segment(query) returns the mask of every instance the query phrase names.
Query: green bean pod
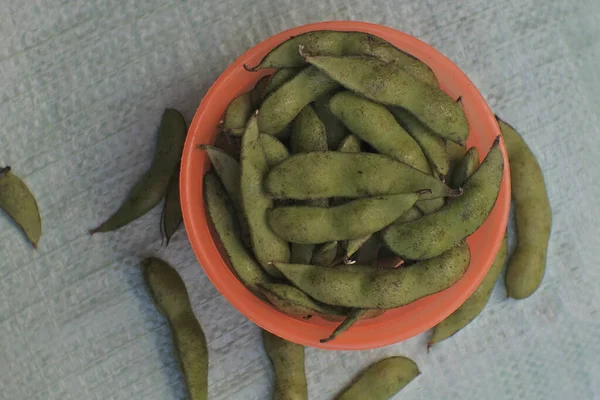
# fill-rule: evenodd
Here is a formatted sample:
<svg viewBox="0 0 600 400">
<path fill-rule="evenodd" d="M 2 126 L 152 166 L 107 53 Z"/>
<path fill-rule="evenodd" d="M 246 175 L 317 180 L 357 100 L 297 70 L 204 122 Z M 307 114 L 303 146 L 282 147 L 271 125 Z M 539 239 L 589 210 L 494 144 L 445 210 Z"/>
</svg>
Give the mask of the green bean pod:
<svg viewBox="0 0 600 400">
<path fill-rule="evenodd" d="M 260 109 L 258 116 L 258 122 L 261 132 L 272 135 L 279 135 L 284 129 L 300 112 L 304 107 L 319 97 L 336 89 L 339 85 L 315 67 L 308 67 L 300 72 L 268 96 L 264 101 Z"/>
<path fill-rule="evenodd" d="M 340 143 L 337 149 L 338 152 L 357 153 L 361 152 L 361 144 L 360 140 L 354 135 L 350 134 L 345 137 Z"/>
<path fill-rule="evenodd" d="M 437 175 L 443 180 L 448 175 L 450 163 L 445 141 L 426 127 L 413 115 L 404 109 L 392 106 L 391 110 L 395 117 L 406 130 L 418 143 Z"/>
<path fill-rule="evenodd" d="M 308 400 L 308 393 L 304 361 L 304 347 L 300 345 L 287 341 L 268 332 L 263 329 L 263 344 L 266 352 L 273 366 L 275 374 L 273 400 Z"/>
<path fill-rule="evenodd" d="M 141 262 L 145 280 L 157 309 L 167 318 L 171 327 L 176 354 L 187 385 L 189 400 L 206 400 L 208 396 L 208 351 L 204 333 L 193 312 L 185 285 L 178 273 L 168 264 L 157 258 L 148 258 Z"/>
<path fill-rule="evenodd" d="M 460 307 L 444 320 L 434 327 L 432 335 L 428 343 L 428 347 L 450 337 L 470 323 L 473 320 L 482 312 L 488 302 L 495 284 L 505 263 L 507 252 L 507 238 L 505 234 L 500 248 L 492 264 L 485 277 L 475 291 Z"/>
<path fill-rule="evenodd" d="M 290 146 L 293 154 L 320 151 L 328 151 L 327 134 L 323 122 L 321 121 L 311 105 L 306 105 L 294 120 L 292 128 L 292 134 L 290 140 Z"/>
<path fill-rule="evenodd" d="M 449 163 L 449 169 L 448 176 L 453 176 L 453 170 L 459 165 L 463 158 L 466 152 L 466 148 L 463 146 L 449 140 L 445 140 L 446 148 L 446 152 L 448 153 Z"/>
<path fill-rule="evenodd" d="M 439 180 L 408 165 L 379 154 L 367 153 L 346 153 L 345 152 L 318 152 L 293 155 L 275 167 L 269 172 L 265 182 L 266 191 L 275 198 L 311 199 L 335 197 L 345 197 L 349 198 L 407 193 L 415 192 L 424 189 L 429 189 L 433 193 L 421 195 L 421 200 L 449 196 L 454 197 L 460 195 L 460 191 L 452 190 Z"/>
<path fill-rule="evenodd" d="M 497 118 L 503 135 L 510 163 L 512 194 L 515 207 L 517 238 L 517 246 L 509 261 L 505 278 L 505 283 L 508 296 L 517 299 L 527 298 L 537 290 L 543 279 L 545 271 L 548 242 L 551 234 L 552 218 L 552 212 L 544 181 L 542 170 L 527 144 L 514 128 Z"/>
<path fill-rule="evenodd" d="M 378 231 L 391 223 L 415 204 L 420 195 L 415 193 L 357 199 L 335 207 L 296 206 L 280 207 L 269 210 L 267 217 L 270 227 L 281 238 L 292 243 L 311 244 L 329 242 L 339 240 L 356 239 Z"/>
<path fill-rule="evenodd" d="M 278 310 L 291 315 L 329 315 L 340 316 L 345 315 L 346 309 L 339 307 L 330 306 L 326 304 L 316 301 L 295 287 L 290 285 L 275 283 L 266 283 L 261 286 L 261 292 Z"/>
<path fill-rule="evenodd" d="M 372 310 L 364 309 L 351 309 L 348 313 L 346 317 L 342 322 L 332 333 L 329 337 L 321 339 L 320 340 L 321 343 L 325 343 L 333 340 L 339 336 L 342 333 L 346 331 L 359 320 L 364 318 L 365 315 Z"/>
<path fill-rule="evenodd" d="M 370 99 L 386 105 L 403 107 L 415 115 L 420 121 L 437 134 L 463 145 L 469 136 L 469 124 L 462 106 L 440 89 L 420 81 L 393 64 L 373 58 L 322 56 L 306 55 L 305 60 L 322 71 L 333 80 L 346 88 Z"/>
<path fill-rule="evenodd" d="M 325 126 L 327 137 L 328 149 L 334 150 L 341 146 L 343 139 L 348 136 L 349 133 L 344 124 L 334 115 L 330 112 L 328 105 L 329 101 L 332 96 L 331 92 L 321 96 L 314 101 L 314 107 L 317 114 Z"/>
<path fill-rule="evenodd" d="M 203 144 L 198 146 L 199 149 L 206 151 L 206 152 L 217 175 L 218 175 L 230 198 L 236 211 L 243 214 L 243 210 L 240 189 L 241 184 L 240 181 L 240 163 L 222 150 L 213 146 Z"/>
<path fill-rule="evenodd" d="M 368 368 L 346 389 L 340 395 L 336 397 L 336 400 L 386 400 L 390 399 L 420 374 L 418 367 L 413 361 L 405 357 L 391 357 L 382 360 L 372 365 Z"/>
<path fill-rule="evenodd" d="M 416 263 L 406 268 L 386 269 L 361 265 L 355 265 L 328 267 L 309 265 L 274 263 L 275 267 L 298 288 L 314 299 L 327 304 L 338 306 L 354 308 L 371 308 L 388 309 L 403 306 L 421 298 L 438 292 L 451 286 L 463 276 L 469 264 L 470 258 L 469 248 L 466 244 L 462 244 L 437 257 Z"/>
<path fill-rule="evenodd" d="M 262 99 L 264 99 L 269 95 L 280 87 L 300 72 L 302 68 L 281 68 L 275 72 L 266 83 L 264 90 L 262 94 Z"/>
<path fill-rule="evenodd" d="M 232 135 L 239 136 L 243 134 L 247 122 L 253 111 L 253 105 L 252 92 L 247 92 L 235 98 L 226 109 L 223 121 L 223 130 Z"/>
<path fill-rule="evenodd" d="M 257 292 L 260 286 L 270 282 L 270 278 L 257 263 L 252 256 L 247 250 L 238 234 L 239 230 L 235 213 L 230 200 L 218 179 L 211 171 L 203 177 L 204 185 L 204 197 L 207 209 L 208 215 L 226 253 L 231 267 L 244 285 L 252 291 Z"/>
<path fill-rule="evenodd" d="M 339 245 L 337 241 L 331 241 L 321 245 L 314 253 L 310 263 L 314 265 L 327 266 L 331 265 L 335 261 L 337 254 Z"/>
<path fill-rule="evenodd" d="M 477 169 L 479 166 L 479 153 L 476 147 L 471 147 L 467 152 L 461 161 L 456 168 L 453 173 L 451 182 L 450 186 L 454 188 L 458 188 L 462 186 L 468 179 Z"/>
<path fill-rule="evenodd" d="M 253 89 L 251 93 L 251 103 L 253 109 L 258 109 L 260 106 L 265 96 L 265 92 L 269 81 L 272 75 L 265 75 L 258 80 Z"/>
<path fill-rule="evenodd" d="M 378 239 L 370 235 L 357 239 L 350 239 L 346 244 L 346 251 L 345 258 L 350 259 L 359 249 L 361 251 L 357 260 L 360 264 L 370 263 L 377 258 L 381 245 Z M 409 222 L 421 218 L 423 214 L 416 205 L 407 210 L 391 224 L 401 224 L 405 222 Z M 433 200 L 422 200 L 415 204 L 422 204 Z"/>
<path fill-rule="evenodd" d="M 273 205 L 273 200 L 263 191 L 263 180 L 268 168 L 262 147 L 259 138 L 259 131 L 256 116 L 252 116 L 242 138 L 241 161 L 241 196 L 244 213 L 248 222 L 250 237 L 254 253 L 261 266 L 274 278 L 282 275 L 268 263 L 275 261 L 289 262 L 290 250 L 288 243 L 277 235 L 270 227 L 267 222 L 266 213 Z"/>
<path fill-rule="evenodd" d="M 403 258 L 415 260 L 426 259 L 438 256 L 456 245 L 480 227 L 488 217 L 498 197 L 503 176 L 504 160 L 499 144 L 500 136 L 495 141 L 490 151 L 479 168 L 464 185 L 464 194 L 460 197 L 455 199 L 440 210 L 412 222 L 390 226 L 383 233 L 382 238 L 387 247 Z"/>
<path fill-rule="evenodd" d="M 260 140 L 266 161 L 269 168 L 271 168 L 279 164 L 289 156 L 289 152 L 285 145 L 279 140 L 273 136 L 264 134 L 260 134 Z"/>
<path fill-rule="evenodd" d="M 342 121 L 351 132 L 364 141 L 368 143 L 381 154 L 387 155 L 426 173 L 431 174 L 429 163 L 418 143 L 402 127 L 385 107 L 379 104 L 348 91 L 338 93 L 331 98 L 329 105 L 331 112 Z"/>
<path fill-rule="evenodd" d="M 163 206 L 160 223 L 160 227 L 161 235 L 167 247 L 172 237 L 183 221 L 181 205 L 180 199 L 179 170 L 177 170 L 172 177 L 168 187 Z"/>
<path fill-rule="evenodd" d="M 135 185 L 119 209 L 106 221 L 96 228 L 91 230 L 90 234 L 113 231 L 126 225 L 150 211 L 163 199 L 167 191 L 171 178 L 179 166 L 187 131 L 186 123 L 183 117 L 178 111 L 171 109 L 166 109 L 163 114 L 159 130 L 156 150 L 152 164 L 149 169 Z"/>
<path fill-rule="evenodd" d="M 291 263 L 310 264 L 314 253 L 315 244 L 304 244 L 292 243 L 290 247 L 291 252 L 290 261 Z"/>
<path fill-rule="evenodd" d="M 265 68 L 298 67 L 306 64 L 298 50 L 301 45 L 306 53 L 342 56 L 346 55 L 353 56 L 360 55 L 376 57 L 386 62 L 394 63 L 396 67 L 401 68 L 415 77 L 431 85 L 437 86 L 437 80 L 434 73 L 425 63 L 395 47 L 390 43 L 374 35 L 361 32 L 350 32 L 322 30 L 308 32 L 291 38 L 269 52 L 254 70 Z"/>
<path fill-rule="evenodd" d="M 36 248 L 42 233 L 42 225 L 38 205 L 33 195 L 25 183 L 19 178 L 12 173 L 10 167 L 0 168 L 0 207 L 22 230 L 34 248 Z"/>
<path fill-rule="evenodd" d="M 369 265 L 376 265 L 378 254 L 382 245 L 380 241 L 374 233 L 368 240 L 364 242 L 360 249 L 359 249 L 357 257 L 355 259 L 358 264 Z"/>
</svg>

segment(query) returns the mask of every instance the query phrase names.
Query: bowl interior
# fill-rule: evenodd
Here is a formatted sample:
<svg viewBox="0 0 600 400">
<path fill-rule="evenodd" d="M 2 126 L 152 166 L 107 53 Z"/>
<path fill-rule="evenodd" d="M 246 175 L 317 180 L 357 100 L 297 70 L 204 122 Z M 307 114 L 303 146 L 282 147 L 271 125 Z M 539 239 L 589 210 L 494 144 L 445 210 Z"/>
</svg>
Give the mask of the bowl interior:
<svg viewBox="0 0 600 400">
<path fill-rule="evenodd" d="M 423 332 L 437 324 L 462 304 L 472 293 L 485 276 L 499 248 L 505 230 L 510 204 L 510 180 L 505 148 L 501 145 L 505 160 L 504 178 L 497 202 L 489 218 L 467 241 L 472 253 L 470 265 L 465 275 L 451 288 L 396 309 L 389 310 L 378 318 L 359 322 L 333 342 L 320 343 L 319 339 L 327 337 L 337 324 L 315 317 L 305 320 L 284 314 L 256 297 L 241 284 L 227 265 L 226 256 L 219 251 L 218 237 L 211 232 L 204 207 L 202 185 L 203 175 L 210 167 L 205 153 L 196 149 L 197 144 L 213 142 L 218 132 L 217 125 L 229 102 L 238 95 L 251 89 L 259 78 L 271 71 L 247 72 L 242 65 L 256 65 L 270 49 L 292 36 L 309 31 L 324 29 L 367 32 L 381 37 L 425 62 L 433 69 L 443 90 L 454 98 L 461 97 L 471 128 L 467 146 L 476 146 L 482 158 L 487 154 L 495 138 L 500 132 L 493 115 L 484 99 L 463 72 L 449 60 L 430 46 L 413 37 L 393 29 L 373 24 L 348 21 L 334 21 L 301 26 L 278 34 L 260 43 L 238 58 L 217 80 L 204 98 L 191 124 L 184 151 L 181 176 L 181 195 L 185 226 L 194 251 L 210 280 L 235 308 L 259 326 L 290 341 L 313 347 L 343 350 L 376 348 L 398 342 Z"/>
</svg>

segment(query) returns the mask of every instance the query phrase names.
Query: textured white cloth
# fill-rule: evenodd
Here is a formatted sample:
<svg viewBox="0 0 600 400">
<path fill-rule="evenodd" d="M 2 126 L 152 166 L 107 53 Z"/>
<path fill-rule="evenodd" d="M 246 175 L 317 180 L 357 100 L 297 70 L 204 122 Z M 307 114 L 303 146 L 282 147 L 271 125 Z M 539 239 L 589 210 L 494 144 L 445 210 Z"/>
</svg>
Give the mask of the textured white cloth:
<svg viewBox="0 0 600 400">
<path fill-rule="evenodd" d="M 426 334 L 380 350 L 353 352 L 305 351 L 311 399 L 331 399 L 361 368 L 385 356 L 402 354 L 414 358 L 423 372 L 396 399 L 600 399 L 600 252 L 598 244 L 600 221 L 600 144 L 600 3 L 596 0 L 422 0 L 370 1 L 358 0 L 293 1 L 289 0 L 144 0 L 0 0 L 0 164 L 12 166 L 37 195 L 45 228 L 38 251 L 34 252 L 5 216 L 0 216 L 0 398 L 10 400 L 185 399 L 184 384 L 174 361 L 168 326 L 149 301 L 138 267 L 140 257 L 156 253 L 174 264 L 184 277 L 210 346 L 210 399 L 268 399 L 273 375 L 261 345 L 258 328 L 233 309 L 210 283 L 197 262 L 182 229 L 167 249 L 159 247 L 159 208 L 117 233 L 88 236 L 87 231 L 112 212 L 151 160 L 157 126 L 163 107 L 176 107 L 190 120 L 206 90 L 231 61 L 254 44 L 280 31 L 300 24 L 332 19 L 362 20 L 383 24 L 417 36 L 443 52 L 469 75 L 493 109 L 522 132 L 543 167 L 554 214 L 547 274 L 542 287 L 532 298 L 519 302 L 505 299 L 504 285 L 498 284 L 488 307 L 478 319 L 453 338 L 425 352 Z"/>
</svg>

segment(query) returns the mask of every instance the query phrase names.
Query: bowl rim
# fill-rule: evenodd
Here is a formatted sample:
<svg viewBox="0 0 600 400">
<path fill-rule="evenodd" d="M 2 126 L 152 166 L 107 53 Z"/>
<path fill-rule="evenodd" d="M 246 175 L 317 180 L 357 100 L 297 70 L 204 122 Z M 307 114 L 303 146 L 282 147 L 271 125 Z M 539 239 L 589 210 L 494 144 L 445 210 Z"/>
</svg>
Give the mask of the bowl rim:
<svg viewBox="0 0 600 400">
<path fill-rule="evenodd" d="M 288 38 L 305 32 L 319 30 L 358 31 L 370 33 L 387 38 L 393 35 L 395 43 L 402 41 L 402 50 L 412 54 L 419 53 L 418 58 L 425 62 L 436 59 L 452 70 L 453 79 L 461 80 L 461 90 L 468 91 L 468 97 L 473 99 L 473 106 L 485 110 L 485 122 L 496 136 L 501 134 L 494 115 L 483 97 L 466 75 L 451 61 L 428 44 L 406 33 L 377 24 L 353 21 L 328 21 L 298 26 L 276 34 L 254 46 L 233 62 L 216 80 L 203 98 L 191 123 L 183 154 L 181 166 L 181 201 L 185 227 L 194 252 L 205 273 L 220 293 L 243 315 L 264 329 L 293 342 L 312 347 L 335 350 L 357 350 L 381 347 L 402 341 L 424 332 L 439 323 L 459 307 L 475 290 L 486 274 L 500 246 L 510 210 L 510 175 L 506 150 L 501 140 L 501 148 L 505 162 L 503 180 L 498 198 L 491 213 L 499 214 L 494 219 L 500 218 L 500 223 L 496 224 L 490 243 L 486 242 L 487 252 L 482 266 L 470 273 L 469 284 L 462 293 L 452 298 L 438 310 L 427 315 L 416 315 L 411 318 L 411 326 L 400 331 L 394 328 L 394 324 L 387 320 L 383 323 L 376 323 L 382 317 L 360 322 L 335 341 L 320 343 L 312 323 L 280 312 L 261 300 L 244 287 L 227 265 L 215 242 L 204 209 L 203 192 L 200 188 L 200 203 L 192 188 L 202 184 L 203 173 L 209 164 L 204 152 L 196 152 L 198 141 L 195 133 L 205 130 L 204 120 L 211 109 L 212 104 L 219 95 L 221 87 L 231 81 L 250 56 L 263 55 L 271 49 Z M 324 322 L 316 327 L 327 326 L 327 332 L 333 328 L 333 323 Z M 191 166 L 199 163 L 204 167 L 201 174 Z M 442 291 L 412 303 L 404 308 L 444 292 Z M 361 324 L 368 325 L 368 329 L 359 329 Z M 257 73 L 256 80 L 262 75 Z"/>
</svg>

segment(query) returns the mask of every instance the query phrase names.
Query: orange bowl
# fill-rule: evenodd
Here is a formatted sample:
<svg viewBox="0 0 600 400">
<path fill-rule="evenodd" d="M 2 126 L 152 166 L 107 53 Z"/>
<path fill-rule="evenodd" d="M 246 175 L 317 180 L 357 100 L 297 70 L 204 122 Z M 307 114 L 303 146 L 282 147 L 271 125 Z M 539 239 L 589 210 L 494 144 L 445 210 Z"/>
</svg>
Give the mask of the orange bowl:
<svg viewBox="0 0 600 400">
<path fill-rule="evenodd" d="M 269 50 L 293 36 L 315 30 L 359 31 L 377 35 L 428 64 L 436 74 L 441 88 L 453 98 L 461 97 L 470 125 L 470 135 L 466 145 L 477 147 L 483 159 L 500 131 L 493 114 L 484 99 L 466 75 L 452 62 L 429 45 L 409 35 L 393 29 L 369 23 L 348 21 L 331 21 L 300 26 L 278 34 L 260 43 L 245 53 L 226 69 L 209 90 L 199 106 L 189 130 L 183 155 L 181 175 L 181 199 L 185 224 L 194 252 L 209 278 L 225 298 L 240 312 L 259 326 L 283 338 L 303 345 L 325 349 L 352 350 L 375 348 L 399 342 L 430 329 L 458 308 L 474 291 L 486 274 L 500 246 L 507 222 L 510 204 L 510 179 L 505 147 L 501 144 L 505 160 L 504 177 L 498 199 L 488 219 L 468 240 L 472 255 L 466 274 L 450 288 L 402 307 L 386 311 L 382 316 L 369 320 L 361 321 L 335 340 L 322 344 L 318 340 L 327 337 L 337 324 L 316 317 L 306 320 L 282 313 L 250 292 L 236 277 L 227 264 L 225 255 L 219 251 L 220 243 L 209 227 L 203 199 L 203 176 L 210 166 L 205 152 L 196 150 L 196 145 L 212 143 L 218 132 L 217 125 L 230 101 L 238 95 L 251 89 L 259 78 L 270 71 L 247 72 L 242 65 L 256 65 Z"/>
</svg>

